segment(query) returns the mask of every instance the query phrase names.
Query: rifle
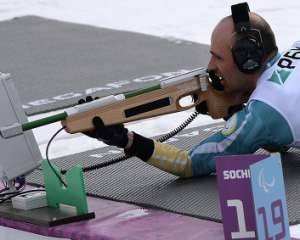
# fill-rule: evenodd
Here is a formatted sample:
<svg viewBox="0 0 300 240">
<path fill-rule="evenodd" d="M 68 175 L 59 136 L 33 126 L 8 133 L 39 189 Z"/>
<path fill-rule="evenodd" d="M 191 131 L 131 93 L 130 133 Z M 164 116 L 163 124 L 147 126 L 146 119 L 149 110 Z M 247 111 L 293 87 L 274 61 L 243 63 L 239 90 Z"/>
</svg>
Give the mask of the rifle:
<svg viewBox="0 0 300 240">
<path fill-rule="evenodd" d="M 0 134 L 5 138 L 12 137 L 28 130 L 55 122 L 60 121 L 68 133 L 76 133 L 86 131 L 93 129 L 92 119 L 96 116 L 101 117 L 105 125 L 110 125 L 129 122 L 157 116 L 186 110 L 206 101 L 208 109 L 208 114 L 214 119 L 223 118 L 228 116 L 228 110 L 230 106 L 234 106 L 241 103 L 231 96 L 223 92 L 213 89 L 209 82 L 206 69 L 202 68 L 198 68 L 189 72 L 167 78 L 161 81 L 161 83 L 151 86 L 147 88 L 133 91 L 121 94 L 107 96 L 93 101 L 68 108 L 64 112 L 34 121 L 25 123 L 16 123 L 10 126 L 0 128 Z M 182 100 L 187 97 L 191 97 L 196 100 L 189 105 L 182 104 Z"/>
</svg>

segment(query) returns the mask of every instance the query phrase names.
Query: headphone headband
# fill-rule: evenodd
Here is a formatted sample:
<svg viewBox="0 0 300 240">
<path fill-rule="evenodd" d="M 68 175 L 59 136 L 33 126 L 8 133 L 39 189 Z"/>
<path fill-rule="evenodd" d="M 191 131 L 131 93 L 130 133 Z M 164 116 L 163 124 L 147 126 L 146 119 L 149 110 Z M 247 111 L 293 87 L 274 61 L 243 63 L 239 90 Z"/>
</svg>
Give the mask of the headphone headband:
<svg viewBox="0 0 300 240">
<path fill-rule="evenodd" d="M 236 32 L 239 33 L 247 31 L 249 31 L 251 28 L 250 22 L 249 15 L 250 10 L 247 2 L 246 2 L 234 5 L 231 6 L 231 8 L 232 16 Z"/>
</svg>

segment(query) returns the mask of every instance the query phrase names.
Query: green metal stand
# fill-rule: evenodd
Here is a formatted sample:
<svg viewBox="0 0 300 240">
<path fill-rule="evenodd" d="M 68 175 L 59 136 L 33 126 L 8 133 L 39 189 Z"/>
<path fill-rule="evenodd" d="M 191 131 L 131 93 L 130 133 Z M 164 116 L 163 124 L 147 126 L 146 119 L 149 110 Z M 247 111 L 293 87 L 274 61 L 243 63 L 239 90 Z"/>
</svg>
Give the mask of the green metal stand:
<svg viewBox="0 0 300 240">
<path fill-rule="evenodd" d="M 80 165 L 75 165 L 66 173 L 65 178 L 66 183 L 67 187 L 63 185 L 55 174 L 47 161 L 43 159 L 42 166 L 44 178 L 44 182 L 47 195 L 47 201 L 49 207 L 58 208 L 60 204 L 76 207 L 77 211 L 77 214 L 84 214 L 88 213 L 87 199 L 85 189 L 82 169 Z M 63 178 L 59 170 L 56 166 L 52 164 L 53 167 L 57 174 Z"/>
</svg>

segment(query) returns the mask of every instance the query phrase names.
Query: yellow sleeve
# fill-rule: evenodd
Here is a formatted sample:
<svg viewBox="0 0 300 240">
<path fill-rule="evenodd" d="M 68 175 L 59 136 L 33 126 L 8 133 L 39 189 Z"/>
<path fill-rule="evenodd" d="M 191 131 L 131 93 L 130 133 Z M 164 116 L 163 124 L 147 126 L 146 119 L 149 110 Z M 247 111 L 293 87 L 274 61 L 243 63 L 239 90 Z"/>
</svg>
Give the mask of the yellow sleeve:
<svg viewBox="0 0 300 240">
<path fill-rule="evenodd" d="M 154 151 L 152 155 L 148 161 L 146 162 L 162 170 L 173 174 L 184 178 L 187 178 L 192 176 L 192 163 L 187 151 L 168 144 L 161 143 L 154 141 Z"/>
</svg>

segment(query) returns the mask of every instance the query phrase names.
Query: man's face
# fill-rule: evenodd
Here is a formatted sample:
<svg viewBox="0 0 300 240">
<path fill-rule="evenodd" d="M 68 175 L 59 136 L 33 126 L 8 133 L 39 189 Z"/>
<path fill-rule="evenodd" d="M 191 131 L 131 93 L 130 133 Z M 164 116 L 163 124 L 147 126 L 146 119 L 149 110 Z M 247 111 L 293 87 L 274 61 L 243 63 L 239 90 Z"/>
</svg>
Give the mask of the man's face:
<svg viewBox="0 0 300 240">
<path fill-rule="evenodd" d="M 224 91 L 228 93 L 241 93 L 249 91 L 250 85 L 249 87 L 250 81 L 247 81 L 247 75 L 240 72 L 238 68 L 234 62 L 233 57 L 231 52 L 231 48 L 233 39 L 233 25 L 231 21 L 226 21 L 218 24 L 214 30 L 211 39 L 211 44 L 210 49 L 211 57 L 208 66 L 208 70 L 213 70 L 216 74 L 216 75 L 222 79 L 221 82 L 224 87 Z"/>
</svg>

